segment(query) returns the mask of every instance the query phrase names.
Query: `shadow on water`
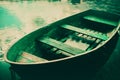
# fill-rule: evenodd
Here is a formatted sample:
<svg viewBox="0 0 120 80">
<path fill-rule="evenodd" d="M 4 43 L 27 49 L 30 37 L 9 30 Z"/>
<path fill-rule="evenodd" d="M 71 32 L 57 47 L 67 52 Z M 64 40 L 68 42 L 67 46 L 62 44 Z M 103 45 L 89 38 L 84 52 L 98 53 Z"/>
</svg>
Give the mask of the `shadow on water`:
<svg viewBox="0 0 120 80">
<path fill-rule="evenodd" d="M 2 7 L 0 7 L 0 29 L 4 29 L 6 27 L 16 26 L 15 27 L 17 26 L 19 28 L 20 27 L 22 23 L 20 21 L 15 15 L 10 13 L 9 10 L 6 9 Z"/>
<path fill-rule="evenodd" d="M 100 70 L 101 71 L 97 71 L 99 72 L 97 73 L 95 78 L 93 79 L 96 80 L 120 80 L 120 74 L 119 76 L 120 72 L 120 61 L 119 63 L 120 59 L 120 35 L 119 38 L 117 42 L 116 48 L 115 48 L 113 53 L 111 55 L 109 59 L 106 63 Z"/>
</svg>

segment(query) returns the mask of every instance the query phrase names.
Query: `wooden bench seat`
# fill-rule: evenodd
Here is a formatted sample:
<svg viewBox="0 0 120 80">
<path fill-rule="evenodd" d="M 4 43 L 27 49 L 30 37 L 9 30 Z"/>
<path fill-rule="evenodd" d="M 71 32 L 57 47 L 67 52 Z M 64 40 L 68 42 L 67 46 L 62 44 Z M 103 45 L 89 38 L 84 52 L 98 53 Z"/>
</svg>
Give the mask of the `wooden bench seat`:
<svg viewBox="0 0 120 80">
<path fill-rule="evenodd" d="M 80 33 L 91 36 L 92 37 L 97 38 L 103 40 L 107 40 L 108 39 L 107 35 L 103 34 L 95 33 L 91 31 L 83 30 L 85 29 L 80 29 L 80 28 L 69 25 L 63 25 L 60 27 L 67 29 Z"/>
<path fill-rule="evenodd" d="M 41 58 L 29 53 L 25 52 L 24 51 L 21 55 L 20 54 L 16 60 L 16 62 L 26 63 L 37 62 L 43 62 L 48 61 L 48 60 Z"/>
<path fill-rule="evenodd" d="M 39 41 L 46 44 L 54 47 L 66 52 L 72 54 L 73 55 L 83 53 L 84 51 L 74 47 L 68 45 L 54 39 L 48 37 L 44 37 L 44 38 L 39 39 Z"/>
<path fill-rule="evenodd" d="M 82 17 L 84 18 L 84 19 L 96 22 L 103 24 L 111 25 L 111 26 L 115 27 L 119 24 L 115 21 L 110 20 L 97 17 L 95 16 L 89 15 L 87 16 Z"/>
</svg>

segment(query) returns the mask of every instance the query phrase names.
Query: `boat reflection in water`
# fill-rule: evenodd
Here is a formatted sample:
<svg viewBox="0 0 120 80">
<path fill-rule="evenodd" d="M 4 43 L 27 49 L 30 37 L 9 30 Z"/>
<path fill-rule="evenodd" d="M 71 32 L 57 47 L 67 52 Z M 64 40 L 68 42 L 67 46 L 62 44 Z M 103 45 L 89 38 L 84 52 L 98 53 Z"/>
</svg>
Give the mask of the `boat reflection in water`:
<svg viewBox="0 0 120 80">
<path fill-rule="evenodd" d="M 70 80 L 77 79 L 88 79 L 94 75 L 97 71 L 106 61 L 109 57 L 113 50 L 116 44 L 118 36 L 117 32 L 120 26 L 119 20 L 119 16 L 115 14 L 109 13 L 104 11 L 92 10 L 88 10 L 74 15 L 58 21 L 48 25 L 33 32 L 27 35 L 14 44 L 8 51 L 5 57 L 6 62 L 10 63 L 11 65 L 11 69 L 13 70 L 13 74 L 16 73 L 22 78 L 20 79 L 28 80 L 43 79 L 45 80 L 50 79 L 55 80 L 59 78 L 60 79 L 72 79 Z"/>
</svg>

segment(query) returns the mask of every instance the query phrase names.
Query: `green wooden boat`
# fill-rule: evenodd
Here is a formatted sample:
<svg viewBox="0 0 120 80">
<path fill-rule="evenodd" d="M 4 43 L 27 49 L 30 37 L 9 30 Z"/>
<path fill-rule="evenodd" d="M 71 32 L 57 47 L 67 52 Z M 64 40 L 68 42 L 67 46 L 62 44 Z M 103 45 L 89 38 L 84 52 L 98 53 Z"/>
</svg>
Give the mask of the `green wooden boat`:
<svg viewBox="0 0 120 80">
<path fill-rule="evenodd" d="M 30 80 L 34 78 L 35 79 L 41 78 L 45 79 L 47 78 L 51 79 L 55 79 L 59 76 L 61 75 L 61 80 L 63 76 L 67 78 L 71 78 L 71 76 L 75 75 L 77 76 L 90 74 L 90 72 L 94 72 L 98 70 L 100 66 L 104 64 L 109 57 L 113 50 L 117 41 L 118 36 L 117 32 L 120 26 L 120 16 L 115 14 L 103 11 L 93 10 L 86 10 L 86 11 L 79 13 L 63 19 L 55 22 L 37 30 L 25 36 L 14 44 L 8 51 L 5 56 L 5 58 L 6 62 L 10 63 L 13 70 L 16 72 L 23 78 Z M 49 76 L 50 77 L 45 77 L 45 76 Z"/>
</svg>

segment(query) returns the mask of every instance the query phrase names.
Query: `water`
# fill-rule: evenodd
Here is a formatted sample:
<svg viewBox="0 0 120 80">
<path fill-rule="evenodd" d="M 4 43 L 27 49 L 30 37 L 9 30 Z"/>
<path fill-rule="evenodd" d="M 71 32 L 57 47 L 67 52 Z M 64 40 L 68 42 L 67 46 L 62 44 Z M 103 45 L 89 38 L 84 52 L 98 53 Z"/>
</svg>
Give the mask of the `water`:
<svg viewBox="0 0 120 80">
<path fill-rule="evenodd" d="M 7 27 L 12 27 L 13 26 L 20 27 L 22 25 L 19 19 L 16 19 L 18 18 L 14 15 L 13 15 L 10 13 L 9 12 L 6 8 L 2 7 L 0 7 L 0 29 L 3 29 Z"/>
<path fill-rule="evenodd" d="M 7 63 L 3 61 L 0 61 L 0 80 L 11 80 L 11 74 L 9 70 L 10 65 Z"/>
</svg>

